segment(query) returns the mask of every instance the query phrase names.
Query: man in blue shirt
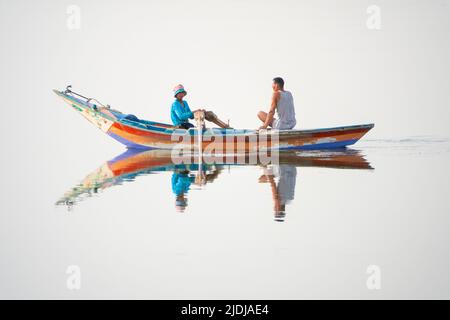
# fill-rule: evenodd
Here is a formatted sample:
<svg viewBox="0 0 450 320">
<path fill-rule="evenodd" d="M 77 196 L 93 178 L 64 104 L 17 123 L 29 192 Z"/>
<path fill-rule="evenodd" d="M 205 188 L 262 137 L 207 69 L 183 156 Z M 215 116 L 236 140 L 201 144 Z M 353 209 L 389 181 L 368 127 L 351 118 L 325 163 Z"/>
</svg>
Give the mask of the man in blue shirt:
<svg viewBox="0 0 450 320">
<path fill-rule="evenodd" d="M 179 84 L 174 89 L 174 97 L 176 98 L 171 107 L 171 119 L 174 125 L 180 128 L 189 129 L 195 126 L 188 121 L 194 118 L 194 113 L 199 111 L 204 112 L 205 119 L 214 123 L 220 127 L 230 129 L 232 128 L 226 123 L 222 121 L 211 111 L 207 111 L 203 109 L 198 109 L 192 112 L 187 102 L 188 101 L 183 100 L 187 93 L 184 88 L 183 85 Z"/>
</svg>

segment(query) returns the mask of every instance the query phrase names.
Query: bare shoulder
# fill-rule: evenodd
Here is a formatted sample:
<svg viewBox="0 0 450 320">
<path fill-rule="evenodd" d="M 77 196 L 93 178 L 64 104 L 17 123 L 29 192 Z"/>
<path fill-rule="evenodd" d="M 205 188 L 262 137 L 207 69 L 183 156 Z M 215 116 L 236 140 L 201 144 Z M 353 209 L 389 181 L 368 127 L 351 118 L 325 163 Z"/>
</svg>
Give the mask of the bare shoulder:
<svg viewBox="0 0 450 320">
<path fill-rule="evenodd" d="M 274 99 L 279 99 L 280 95 L 281 95 L 280 92 L 281 91 L 274 91 L 272 97 Z"/>
</svg>

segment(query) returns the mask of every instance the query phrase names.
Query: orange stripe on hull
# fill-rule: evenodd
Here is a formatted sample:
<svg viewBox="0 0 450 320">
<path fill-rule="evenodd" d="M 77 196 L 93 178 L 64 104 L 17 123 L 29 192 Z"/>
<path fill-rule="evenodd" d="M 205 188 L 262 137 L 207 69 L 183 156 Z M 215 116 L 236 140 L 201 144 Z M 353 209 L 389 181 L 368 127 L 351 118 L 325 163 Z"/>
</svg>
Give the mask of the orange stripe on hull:
<svg viewBox="0 0 450 320">
<path fill-rule="evenodd" d="M 298 135 L 290 133 L 286 134 L 282 132 L 280 135 L 265 134 L 257 135 L 253 134 L 237 136 L 226 136 L 222 135 L 212 136 L 205 135 L 202 145 L 202 149 L 217 152 L 249 152 L 256 151 L 262 148 L 293 148 L 308 145 L 327 143 L 335 143 L 350 140 L 358 140 L 370 129 L 359 129 L 357 130 L 338 131 L 339 130 L 320 133 L 299 133 Z M 197 148 L 197 140 L 195 136 L 182 137 L 178 135 L 178 140 L 169 133 L 160 133 L 152 131 L 148 131 L 124 125 L 116 122 L 110 129 L 109 132 L 119 136 L 124 139 L 138 145 L 154 148 L 171 148 L 181 142 L 185 145 L 193 148 Z"/>
</svg>

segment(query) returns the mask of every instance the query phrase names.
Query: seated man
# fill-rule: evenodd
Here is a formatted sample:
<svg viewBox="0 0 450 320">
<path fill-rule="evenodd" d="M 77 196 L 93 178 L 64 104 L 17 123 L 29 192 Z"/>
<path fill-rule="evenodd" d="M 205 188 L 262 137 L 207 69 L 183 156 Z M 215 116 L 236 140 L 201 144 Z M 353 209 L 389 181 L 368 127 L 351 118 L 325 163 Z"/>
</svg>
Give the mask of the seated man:
<svg viewBox="0 0 450 320">
<path fill-rule="evenodd" d="M 212 111 L 206 111 L 203 109 L 198 109 L 192 112 L 189 107 L 187 101 L 183 100 L 187 93 L 181 84 L 174 87 L 174 97 L 176 98 L 171 107 L 171 118 L 174 125 L 180 128 L 189 129 L 195 126 L 188 121 L 194 118 L 194 113 L 199 112 L 203 112 L 205 119 L 214 123 L 222 128 L 226 128 L 231 129 L 229 125 L 220 120 Z"/>
<path fill-rule="evenodd" d="M 264 124 L 258 129 L 265 129 L 270 126 L 272 128 L 281 130 L 292 129 L 296 124 L 296 120 L 295 111 L 292 94 L 288 91 L 284 90 L 284 80 L 279 77 L 275 77 L 272 84 L 273 94 L 270 109 L 268 113 L 262 111 L 258 112 L 258 117 Z M 277 120 L 274 116 L 276 111 L 277 113 L 278 117 Z"/>
</svg>

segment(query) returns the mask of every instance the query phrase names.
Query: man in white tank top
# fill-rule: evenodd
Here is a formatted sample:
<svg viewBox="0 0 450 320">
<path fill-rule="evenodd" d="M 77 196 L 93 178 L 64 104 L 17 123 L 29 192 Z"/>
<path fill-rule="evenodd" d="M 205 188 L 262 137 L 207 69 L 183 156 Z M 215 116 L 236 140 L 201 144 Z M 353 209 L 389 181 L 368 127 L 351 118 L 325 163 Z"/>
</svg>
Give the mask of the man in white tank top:
<svg viewBox="0 0 450 320">
<path fill-rule="evenodd" d="M 292 94 L 288 91 L 284 91 L 284 81 L 281 77 L 277 77 L 273 79 L 272 87 L 273 91 L 272 101 L 270 109 L 268 113 L 261 111 L 258 112 L 258 117 L 264 124 L 258 129 L 266 129 L 270 126 L 272 128 L 282 130 L 288 130 L 294 128 L 296 124 L 295 110 L 293 100 Z M 275 118 L 275 112 L 277 112 L 277 118 Z"/>
</svg>

